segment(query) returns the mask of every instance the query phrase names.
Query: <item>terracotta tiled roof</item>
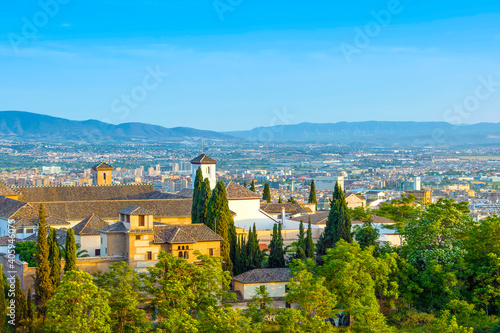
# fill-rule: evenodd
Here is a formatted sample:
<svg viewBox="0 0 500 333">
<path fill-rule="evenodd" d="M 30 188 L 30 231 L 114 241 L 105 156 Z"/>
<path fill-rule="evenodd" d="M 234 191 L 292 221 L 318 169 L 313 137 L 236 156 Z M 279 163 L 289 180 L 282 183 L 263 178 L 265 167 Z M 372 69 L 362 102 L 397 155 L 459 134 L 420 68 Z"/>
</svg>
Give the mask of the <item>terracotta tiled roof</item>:
<svg viewBox="0 0 500 333">
<path fill-rule="evenodd" d="M 61 245 L 64 245 L 66 241 L 67 235 L 67 230 L 65 229 L 60 229 L 54 228 L 56 231 L 56 235 L 57 243 Z M 21 240 L 22 242 L 33 241 L 37 241 L 37 233 L 36 235 L 35 233 L 30 236 Z M 49 232 L 51 228 L 49 228 L 49 230 L 47 232 L 47 237 L 49 234 Z"/>
<path fill-rule="evenodd" d="M 236 276 L 232 280 L 242 283 L 263 283 L 284 282 L 288 282 L 292 276 L 291 275 L 289 268 L 263 268 L 259 269 L 255 269 Z"/>
<path fill-rule="evenodd" d="M 318 225 L 325 225 L 327 220 L 328 220 L 329 212 L 331 211 L 318 211 L 317 213 L 311 214 L 306 217 L 302 216 L 292 218 L 291 220 L 295 221 L 299 221 L 302 220 L 306 224 L 307 224 L 310 216 L 311 220 L 311 224 Z"/>
<path fill-rule="evenodd" d="M 91 215 L 74 226 L 73 228 L 75 235 L 81 235 L 79 236 L 88 235 L 100 235 L 98 230 L 106 227 L 110 224 L 103 220 L 98 216 L 94 214 Z"/>
<path fill-rule="evenodd" d="M 294 215 L 297 214 L 309 214 L 313 211 L 308 207 L 300 204 L 284 203 L 269 203 L 265 202 L 261 202 L 261 206 L 260 209 L 269 214 L 281 214 L 283 208 L 285 209 L 285 213 Z"/>
<path fill-rule="evenodd" d="M 10 244 L 14 244 L 18 242 L 20 242 L 23 240 L 16 238 L 11 238 L 8 236 L 4 236 L 0 237 L 0 246 L 5 246 Z"/>
<path fill-rule="evenodd" d="M 192 198 L 194 190 L 192 189 L 184 188 L 186 189 L 183 189 L 179 192 L 176 195 L 183 198 Z"/>
<path fill-rule="evenodd" d="M 101 233 L 126 233 L 128 230 L 125 226 L 123 222 L 118 222 L 98 230 Z"/>
<path fill-rule="evenodd" d="M 113 170 L 114 168 L 114 167 L 104 162 L 100 162 L 100 163 L 92 167 L 92 169 L 96 171 L 99 170 Z"/>
<path fill-rule="evenodd" d="M 7 219 L 11 218 L 16 219 L 14 216 L 17 214 L 18 219 L 25 217 L 31 218 L 35 212 L 32 206 L 31 206 L 25 202 L 7 198 L 0 196 L 0 217 Z"/>
<path fill-rule="evenodd" d="M 39 217 L 37 215 L 37 217 L 29 219 L 19 219 L 12 225 L 17 228 L 23 227 L 38 226 L 39 221 Z M 69 222 L 56 218 L 50 216 L 46 216 L 46 223 L 50 226 L 69 226 L 70 224 Z"/>
<path fill-rule="evenodd" d="M 231 181 L 226 184 L 227 199 L 228 198 L 229 200 L 234 199 L 260 199 L 260 196 L 253 192 L 234 182 Z"/>
<path fill-rule="evenodd" d="M 162 226 L 154 225 L 154 231 L 155 235 L 154 240 L 155 243 L 167 243 L 172 244 L 201 242 L 212 241 L 222 241 L 223 239 L 217 234 L 205 225 L 203 224 L 191 224 L 189 225 L 166 225 Z"/>
<path fill-rule="evenodd" d="M 130 206 L 138 206 L 148 210 L 156 217 L 190 217 L 191 213 L 192 199 L 158 199 L 154 200 L 108 200 L 73 202 L 54 202 L 44 203 L 45 211 L 51 216 L 70 221 L 81 220 L 94 213 L 103 219 L 117 219 L 119 211 Z"/>
<path fill-rule="evenodd" d="M 194 164 L 216 164 L 217 162 L 217 161 L 209 157 L 205 154 L 202 154 L 192 160 L 190 162 Z"/>
<path fill-rule="evenodd" d="M 12 196 L 19 195 L 20 193 L 12 188 L 2 181 L 0 181 L 0 195 L 3 196 Z"/>
<path fill-rule="evenodd" d="M 21 200 L 28 202 L 37 202 L 84 201 L 111 200 L 139 200 L 148 199 L 171 198 L 176 198 L 176 195 L 162 193 L 155 190 L 153 184 L 141 184 L 139 185 L 111 185 L 89 186 L 44 186 L 22 187 L 15 187 L 15 189 L 21 193 Z"/>
<path fill-rule="evenodd" d="M 118 212 L 119 214 L 132 215 L 152 215 L 154 214 L 150 211 L 146 209 L 142 208 L 138 206 L 130 206 L 126 208 L 121 210 Z"/>
</svg>

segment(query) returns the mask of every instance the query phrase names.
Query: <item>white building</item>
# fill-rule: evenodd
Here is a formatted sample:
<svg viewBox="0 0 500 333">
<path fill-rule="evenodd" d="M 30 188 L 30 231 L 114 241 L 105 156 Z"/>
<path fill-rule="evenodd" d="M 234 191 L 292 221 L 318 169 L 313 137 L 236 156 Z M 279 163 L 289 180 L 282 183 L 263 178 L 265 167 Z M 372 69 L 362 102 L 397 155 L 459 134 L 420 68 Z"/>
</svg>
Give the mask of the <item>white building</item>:
<svg viewBox="0 0 500 333">
<path fill-rule="evenodd" d="M 313 180 L 315 180 L 315 184 L 316 190 L 323 191 L 333 191 L 335 187 L 335 184 L 338 182 L 342 189 L 344 189 L 344 177 L 342 176 L 331 176 L 329 177 L 318 177 Z"/>
<path fill-rule="evenodd" d="M 203 179 L 208 178 L 210 183 L 210 186 L 212 190 L 215 188 L 217 182 L 216 177 L 216 165 L 217 161 L 209 157 L 205 154 L 202 154 L 190 161 L 191 165 L 192 173 L 192 178 L 193 182 L 192 189 L 194 186 L 194 182 L 198 168 L 201 168 Z"/>
</svg>

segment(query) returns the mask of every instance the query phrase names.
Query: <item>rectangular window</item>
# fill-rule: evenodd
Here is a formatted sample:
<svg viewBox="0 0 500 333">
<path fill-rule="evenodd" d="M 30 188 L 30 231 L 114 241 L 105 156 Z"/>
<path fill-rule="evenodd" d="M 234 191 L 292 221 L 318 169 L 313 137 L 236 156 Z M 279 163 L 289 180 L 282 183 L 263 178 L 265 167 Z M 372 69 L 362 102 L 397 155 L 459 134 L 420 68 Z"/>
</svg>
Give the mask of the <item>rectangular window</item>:
<svg viewBox="0 0 500 333">
<path fill-rule="evenodd" d="M 126 215 L 126 222 L 129 222 L 130 224 L 130 215 Z"/>
<path fill-rule="evenodd" d="M 18 228 L 16 231 L 16 233 L 24 233 L 24 229 L 22 228 Z"/>
<path fill-rule="evenodd" d="M 107 247 L 106 246 L 105 251 L 106 256 L 108 252 Z"/>
<path fill-rule="evenodd" d="M 102 237 L 100 238 L 101 244 L 103 244 L 103 238 Z"/>
<path fill-rule="evenodd" d="M 35 231 L 32 229 L 26 229 L 26 233 L 29 234 L 31 234 Z"/>
<path fill-rule="evenodd" d="M 140 240 L 141 238 L 141 236 L 140 235 L 136 235 L 135 238 L 136 240 Z"/>
<path fill-rule="evenodd" d="M 139 215 L 139 226 L 145 226 L 145 216 L 143 215 Z"/>
<path fill-rule="evenodd" d="M 147 254 L 147 260 L 152 260 L 152 252 L 148 251 Z"/>
<path fill-rule="evenodd" d="M 209 251 L 209 256 L 214 256 L 214 249 L 210 248 Z"/>
<path fill-rule="evenodd" d="M 95 249 L 95 256 L 100 256 L 101 252 L 101 250 L 99 249 Z"/>
</svg>

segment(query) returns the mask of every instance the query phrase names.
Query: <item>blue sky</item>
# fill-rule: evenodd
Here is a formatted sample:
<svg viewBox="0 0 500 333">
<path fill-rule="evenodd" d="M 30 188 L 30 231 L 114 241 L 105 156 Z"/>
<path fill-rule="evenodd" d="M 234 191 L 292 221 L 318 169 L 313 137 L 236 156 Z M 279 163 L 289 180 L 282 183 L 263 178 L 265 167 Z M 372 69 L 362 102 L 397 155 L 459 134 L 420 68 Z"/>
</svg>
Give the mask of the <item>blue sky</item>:
<svg viewBox="0 0 500 333">
<path fill-rule="evenodd" d="M 500 3 L 496 1 L 352 1 L 170 0 L 127 1 L 123 0 L 47 0 L 35 1 L 20 0 L 0 2 L 0 110 L 22 110 L 81 120 L 90 118 L 115 123 L 139 121 L 168 127 L 183 126 L 215 130 L 240 130 L 254 127 L 304 122 L 324 122 L 380 120 L 450 121 L 455 123 L 500 122 Z M 377 22 L 373 13 L 384 13 Z M 345 50 L 356 51 L 347 57 Z"/>
</svg>

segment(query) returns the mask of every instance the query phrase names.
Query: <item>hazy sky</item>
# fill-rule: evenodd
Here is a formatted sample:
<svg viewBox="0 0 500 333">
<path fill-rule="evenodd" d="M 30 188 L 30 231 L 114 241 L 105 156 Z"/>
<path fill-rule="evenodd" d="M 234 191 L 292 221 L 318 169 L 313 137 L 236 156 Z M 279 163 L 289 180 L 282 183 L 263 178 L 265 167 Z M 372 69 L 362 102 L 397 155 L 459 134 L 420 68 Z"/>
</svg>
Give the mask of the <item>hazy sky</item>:
<svg viewBox="0 0 500 333">
<path fill-rule="evenodd" d="M 22 110 L 81 120 L 91 118 L 114 123 L 141 121 L 170 127 L 184 126 L 216 130 L 235 130 L 290 123 L 385 120 L 449 121 L 455 123 L 500 122 L 500 1 L 400 0 L 382 1 L 180 0 L 98 0 L 0 1 L 0 110 Z"/>
</svg>

